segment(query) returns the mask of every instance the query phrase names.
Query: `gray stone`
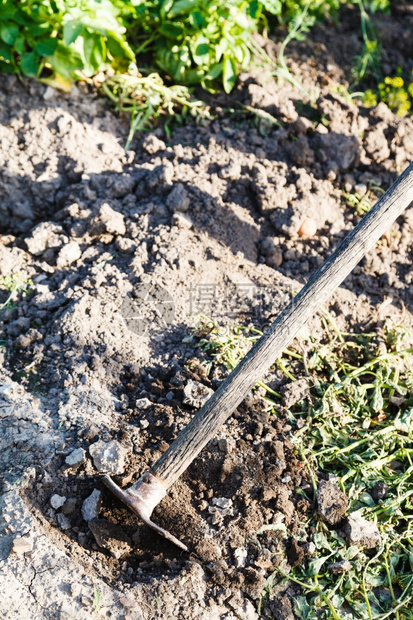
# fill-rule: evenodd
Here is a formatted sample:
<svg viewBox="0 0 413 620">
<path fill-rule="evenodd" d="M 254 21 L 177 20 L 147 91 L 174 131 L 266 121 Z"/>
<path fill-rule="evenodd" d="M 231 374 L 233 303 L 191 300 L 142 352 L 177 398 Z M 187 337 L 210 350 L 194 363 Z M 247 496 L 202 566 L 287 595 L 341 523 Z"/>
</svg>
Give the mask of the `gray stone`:
<svg viewBox="0 0 413 620">
<path fill-rule="evenodd" d="M 33 547 L 33 543 L 31 539 L 27 537 L 22 537 L 18 536 L 13 540 L 12 551 L 18 555 L 23 555 L 24 553 L 28 553 L 32 551 Z"/>
<path fill-rule="evenodd" d="M 378 528 L 375 524 L 368 521 L 362 517 L 360 511 L 355 511 L 350 514 L 346 520 L 344 527 L 344 532 L 347 542 L 352 545 L 359 545 L 367 549 L 373 548 L 379 545 L 381 541 L 381 537 Z"/>
<path fill-rule="evenodd" d="M 327 566 L 327 570 L 334 574 L 339 574 L 350 571 L 352 567 L 351 563 L 348 560 L 344 559 L 344 560 L 334 563 L 332 563 Z"/>
<path fill-rule="evenodd" d="M 56 516 L 56 520 L 60 529 L 64 531 L 65 531 L 71 528 L 71 523 L 67 516 L 66 515 L 62 513 L 58 513 Z"/>
<path fill-rule="evenodd" d="M 325 521 L 331 525 L 337 524 L 343 517 L 348 507 L 349 502 L 347 497 L 340 489 L 334 480 L 320 481 L 317 491 L 317 512 Z"/>
<path fill-rule="evenodd" d="M 193 227 L 193 223 L 190 217 L 187 214 L 178 212 L 173 215 L 172 220 L 172 224 L 177 227 L 183 229 L 190 229 Z"/>
<path fill-rule="evenodd" d="M 191 406 L 195 408 L 200 408 L 209 398 L 213 393 L 212 389 L 197 381 L 189 380 L 184 388 L 184 394 L 183 403 Z"/>
<path fill-rule="evenodd" d="M 51 506 L 56 510 L 62 507 L 66 500 L 66 496 L 61 496 L 57 494 L 55 494 L 51 496 L 50 501 Z"/>
<path fill-rule="evenodd" d="M 73 468 L 78 467 L 85 462 L 86 458 L 86 454 L 84 449 L 83 448 L 80 448 L 76 449 L 72 452 L 66 457 L 65 462 L 68 466 L 73 467 Z"/>
<path fill-rule="evenodd" d="M 114 440 L 107 442 L 100 440 L 89 447 L 89 452 L 92 456 L 95 468 L 101 473 L 113 474 L 116 475 L 123 473 L 125 465 L 124 461 L 126 453 L 125 449 L 118 442 Z"/>
<path fill-rule="evenodd" d="M 57 261 L 57 268 L 63 268 L 73 263 L 81 257 L 81 249 L 79 245 L 76 241 L 71 241 L 63 246 L 60 250 L 58 254 Z"/>
<path fill-rule="evenodd" d="M 89 497 L 84 500 L 81 510 L 83 519 L 87 522 L 98 517 L 101 506 L 102 500 L 102 494 L 98 489 L 94 489 L 92 493 Z"/>
<path fill-rule="evenodd" d="M 170 193 L 167 198 L 166 203 L 169 209 L 173 212 L 185 212 L 188 210 L 190 203 L 190 199 L 187 192 L 185 188 L 182 183 L 177 183 L 174 187 Z"/>
</svg>

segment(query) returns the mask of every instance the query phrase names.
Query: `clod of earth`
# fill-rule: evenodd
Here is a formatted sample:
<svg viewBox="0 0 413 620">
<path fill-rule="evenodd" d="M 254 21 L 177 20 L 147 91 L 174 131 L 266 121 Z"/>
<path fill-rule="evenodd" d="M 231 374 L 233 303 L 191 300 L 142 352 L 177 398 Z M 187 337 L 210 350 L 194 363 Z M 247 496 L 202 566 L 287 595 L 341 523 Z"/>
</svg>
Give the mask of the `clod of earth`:
<svg viewBox="0 0 413 620">
<path fill-rule="evenodd" d="M 322 516 L 325 521 L 331 525 L 334 525 L 340 522 L 348 508 L 349 502 L 347 497 L 338 486 L 336 482 L 332 480 L 321 481 L 318 486 L 316 495 L 317 503 L 317 510 L 319 515 Z"/>
<path fill-rule="evenodd" d="M 343 531 L 349 544 L 354 545 L 359 545 L 364 548 L 369 549 L 376 547 L 381 543 L 381 536 L 377 525 L 368 521 L 362 517 L 359 511 L 350 513 L 344 525 Z"/>
</svg>

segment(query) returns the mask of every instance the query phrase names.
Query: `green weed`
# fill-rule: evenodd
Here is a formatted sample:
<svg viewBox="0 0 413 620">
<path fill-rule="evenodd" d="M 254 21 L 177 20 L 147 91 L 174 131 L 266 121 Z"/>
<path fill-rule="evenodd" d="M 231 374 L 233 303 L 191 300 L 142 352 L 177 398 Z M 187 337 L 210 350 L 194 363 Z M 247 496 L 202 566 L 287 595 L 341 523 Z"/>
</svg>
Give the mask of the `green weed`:
<svg viewBox="0 0 413 620">
<path fill-rule="evenodd" d="M 295 535 L 298 541 L 313 543 L 314 555 L 293 569 L 281 563 L 275 572 L 268 577 L 266 589 L 261 598 L 260 607 L 275 585 L 290 580 L 301 587 L 302 593 L 293 601 L 296 617 L 305 619 L 330 618 L 337 620 L 383 620 L 387 618 L 410 620 L 413 616 L 413 402 L 413 335 L 402 326 L 385 325 L 381 331 L 367 333 L 342 333 L 331 316 L 324 312 L 321 317 L 325 329 L 322 339 L 308 338 L 296 351 L 294 346 L 276 362 L 295 378 L 301 375 L 307 378 L 310 396 L 293 406 L 287 413 L 293 429 L 290 439 L 310 474 L 315 492 L 318 478 L 333 475 L 350 500 L 349 512 L 360 511 L 364 518 L 376 524 L 380 532 L 381 541 L 373 551 L 348 544 L 337 528 L 330 528 L 314 511 L 305 524 L 305 533 Z M 223 363 L 232 369 L 259 335 L 239 327 L 228 329 L 220 335 L 216 326 L 210 323 L 208 332 L 199 332 L 200 346 L 211 355 L 210 364 Z M 346 560 L 351 564 L 345 572 L 335 575 L 328 568 L 329 564 Z M 374 494 L 378 482 L 387 490 L 380 499 Z M 277 402 L 267 393 L 268 401 L 273 400 L 272 411 L 277 412 Z"/>
<path fill-rule="evenodd" d="M 199 117 L 208 116 L 208 109 L 201 101 L 192 99 L 189 89 L 183 85 L 166 86 L 158 73 L 153 73 L 146 76 L 140 74 L 134 75 L 115 75 L 106 79 L 102 84 L 102 88 L 106 95 L 114 102 L 117 111 L 131 113 L 130 131 L 125 149 L 129 148 L 134 135 L 136 131 L 146 131 L 153 128 L 154 121 L 160 117 L 169 118 L 175 118 L 180 123 L 187 115 Z"/>
<path fill-rule="evenodd" d="M 366 107 L 376 106 L 379 101 L 385 102 L 391 110 L 392 110 L 399 116 L 404 116 L 410 113 L 413 99 L 413 80 L 406 80 L 402 77 L 400 67 L 398 73 L 395 77 L 386 76 L 383 81 L 379 83 L 377 92 L 371 89 L 367 90 L 364 95 L 363 102 Z"/>
<path fill-rule="evenodd" d="M 376 201 L 379 195 L 384 193 L 384 190 L 380 187 L 370 183 L 365 194 L 363 194 L 356 191 L 352 193 L 350 192 L 342 191 L 342 196 L 346 204 L 356 211 L 357 215 L 361 216 L 368 212 Z"/>
<path fill-rule="evenodd" d="M 0 311 L 9 308 L 13 307 L 13 301 L 17 296 L 19 292 L 23 292 L 27 293 L 30 287 L 33 283 L 31 279 L 24 278 L 19 275 L 21 274 L 17 274 L 10 276 L 0 276 L 0 288 L 1 288 L 9 292 L 9 294 L 5 302 L 0 305 Z"/>
</svg>

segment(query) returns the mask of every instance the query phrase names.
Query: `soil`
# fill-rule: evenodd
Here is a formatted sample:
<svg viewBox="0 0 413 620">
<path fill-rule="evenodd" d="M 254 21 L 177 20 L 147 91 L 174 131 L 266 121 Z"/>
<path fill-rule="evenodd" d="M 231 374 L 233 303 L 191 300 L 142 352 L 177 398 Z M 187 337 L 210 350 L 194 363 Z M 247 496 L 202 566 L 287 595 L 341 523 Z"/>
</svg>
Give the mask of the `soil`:
<svg viewBox="0 0 413 620">
<path fill-rule="evenodd" d="M 237 101 L 274 115 L 280 127 L 253 115 L 230 118 L 220 109 L 212 121 L 175 128 L 169 137 L 160 126 L 151 134 L 137 134 L 130 151 L 124 151 L 129 126 L 112 112 L 109 103 L 80 86 L 65 96 L 34 82 L 1 75 L 0 92 L 0 275 L 32 280 L 0 314 L 1 361 L 0 414 L 0 612 L 4 618 L 173 618 L 247 620 L 259 618 L 294 619 L 292 602 L 300 587 L 275 577 L 272 592 L 256 605 L 277 565 L 285 572 L 311 554 L 311 532 L 304 529 L 307 514 L 317 508 L 308 474 L 290 442 L 296 429 L 288 418 L 288 407 L 306 396 L 306 381 L 290 385 L 275 372 L 267 379 L 285 395 L 277 416 L 267 414 L 259 390 L 249 396 L 201 453 L 154 511 L 153 520 L 189 545 L 189 553 L 182 552 L 142 524 L 102 485 L 101 476 L 109 471 L 121 487 L 129 486 L 161 455 L 220 381 L 219 371 L 209 376 L 191 326 L 196 315 L 207 315 L 221 324 L 248 324 L 264 329 L 360 218 L 343 200 L 342 192 L 366 191 L 370 182 L 386 190 L 413 158 L 413 120 L 395 116 L 384 103 L 368 110 L 332 92 L 332 82 L 348 83 L 352 58 L 362 45 L 354 30 L 355 13 L 347 9 L 337 27 L 317 25 L 308 41 L 291 47 L 291 70 L 299 75 L 305 88 L 320 91 L 314 108 L 299 91 L 261 75 L 242 75 L 235 93 L 222 99 L 222 108 Z M 397 221 L 336 292 L 327 307 L 341 328 L 373 329 L 387 317 L 411 325 L 411 274 L 413 217 L 410 209 Z M 386 74 L 400 65 L 411 70 L 412 4 L 402 3 L 392 15 L 376 18 L 383 41 Z M 334 527 L 348 507 L 334 482 L 319 480 L 318 509 Z M 311 235 L 298 235 L 306 219 Z M 314 332 L 321 328 L 317 317 L 309 326 Z M 1 304 L 9 293 L 1 289 Z"/>
</svg>

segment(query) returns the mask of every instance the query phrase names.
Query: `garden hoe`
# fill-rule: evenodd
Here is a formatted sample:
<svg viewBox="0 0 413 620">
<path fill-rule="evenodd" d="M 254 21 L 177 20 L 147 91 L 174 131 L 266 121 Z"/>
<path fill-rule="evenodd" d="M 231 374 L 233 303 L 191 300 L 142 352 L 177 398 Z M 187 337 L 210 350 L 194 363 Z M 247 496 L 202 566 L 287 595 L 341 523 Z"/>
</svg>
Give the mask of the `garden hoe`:
<svg viewBox="0 0 413 620">
<path fill-rule="evenodd" d="M 112 492 L 130 508 L 142 521 L 160 534 L 187 552 L 187 546 L 165 530 L 153 523 L 150 518 L 153 510 L 166 494 L 168 489 L 188 467 L 208 442 L 274 362 L 278 358 L 304 325 L 327 300 L 346 277 L 398 217 L 413 201 L 413 162 L 362 220 L 348 235 L 328 260 L 314 274 L 298 294 L 271 325 L 248 353 L 151 468 L 127 489 L 122 490 L 107 475 L 102 479 Z"/>
</svg>

